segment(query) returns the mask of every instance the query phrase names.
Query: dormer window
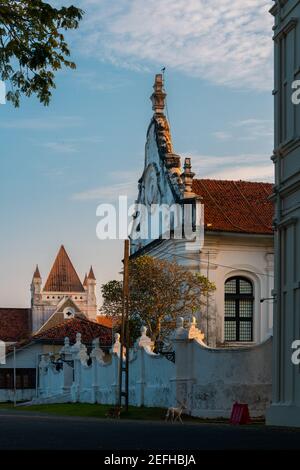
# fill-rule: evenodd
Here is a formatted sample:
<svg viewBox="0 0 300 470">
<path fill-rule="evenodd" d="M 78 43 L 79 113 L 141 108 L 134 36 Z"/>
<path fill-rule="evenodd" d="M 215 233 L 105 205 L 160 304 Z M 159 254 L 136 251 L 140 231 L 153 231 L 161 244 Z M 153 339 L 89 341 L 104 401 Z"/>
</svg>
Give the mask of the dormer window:
<svg viewBox="0 0 300 470">
<path fill-rule="evenodd" d="M 68 307 L 66 308 L 65 308 L 63 312 L 64 316 L 64 319 L 68 319 L 76 317 L 75 316 L 75 312 L 73 308 L 69 307 Z"/>
</svg>

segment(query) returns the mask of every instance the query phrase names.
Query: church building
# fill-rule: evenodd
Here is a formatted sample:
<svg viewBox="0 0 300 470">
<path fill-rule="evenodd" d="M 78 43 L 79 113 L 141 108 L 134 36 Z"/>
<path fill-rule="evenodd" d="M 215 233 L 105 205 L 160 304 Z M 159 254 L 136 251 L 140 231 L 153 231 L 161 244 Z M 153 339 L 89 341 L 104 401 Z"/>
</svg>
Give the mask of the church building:
<svg viewBox="0 0 300 470">
<path fill-rule="evenodd" d="M 176 204 L 186 207 L 191 204 L 196 233 L 198 220 L 202 219 L 204 237 L 196 237 L 192 240 L 158 237 L 154 239 L 142 237 L 131 240 L 131 258 L 144 254 L 177 262 L 208 277 L 216 286 L 216 292 L 208 299 L 207 306 L 197 314 L 201 329 L 205 334 L 205 341 L 210 346 L 242 346 L 256 344 L 265 340 L 272 333 L 272 302 L 274 250 L 273 221 L 273 205 L 270 201 L 273 185 L 268 183 L 206 179 L 196 179 L 192 169 L 191 158 L 185 158 L 183 163 L 181 157 L 175 153 L 169 124 L 164 112 L 166 95 L 162 75 L 158 74 L 155 78 L 154 91 L 151 97 L 154 113 L 147 131 L 144 170 L 138 184 L 137 204 L 149 207 L 154 204 L 169 207 Z M 138 229 L 142 232 L 143 227 L 139 225 Z"/>
<path fill-rule="evenodd" d="M 10 344 L 26 340 L 34 334 L 43 332 L 55 326 L 68 319 L 79 317 L 94 321 L 98 321 L 97 314 L 96 281 L 92 266 L 82 282 L 81 281 L 64 247 L 65 246 L 61 246 L 44 286 L 38 266 L 36 267 L 31 284 L 31 308 L 0 308 L 0 339 Z"/>
<path fill-rule="evenodd" d="M 49 327 L 55 319 L 61 320 L 74 317 L 76 313 L 82 312 L 89 320 L 96 320 L 97 311 L 96 288 L 96 281 L 92 266 L 82 283 L 64 247 L 65 246 L 61 246 L 46 282 L 42 287 L 42 279 L 37 265 L 33 277 L 31 287 L 31 298 L 32 326 L 33 332 L 37 332 L 42 328 Z"/>
</svg>

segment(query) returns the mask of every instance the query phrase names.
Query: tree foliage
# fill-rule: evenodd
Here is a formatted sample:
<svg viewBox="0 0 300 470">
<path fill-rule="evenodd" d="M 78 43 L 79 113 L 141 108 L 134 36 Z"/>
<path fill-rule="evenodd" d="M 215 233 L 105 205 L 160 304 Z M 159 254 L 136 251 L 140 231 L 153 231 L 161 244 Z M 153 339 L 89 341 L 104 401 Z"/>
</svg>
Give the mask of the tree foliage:
<svg viewBox="0 0 300 470">
<path fill-rule="evenodd" d="M 188 270 L 174 262 L 156 259 L 149 256 L 142 256 L 129 262 L 129 287 L 130 291 L 129 308 L 131 322 L 136 329 L 137 325 L 146 325 L 153 342 L 163 338 L 168 334 L 171 324 L 180 316 L 186 317 L 192 315 L 197 311 L 201 310 L 202 305 L 206 304 L 207 296 L 215 289 L 215 285 L 204 276 L 199 273 Z M 118 322 L 122 313 L 122 282 L 113 280 L 101 286 L 103 300 L 102 313 L 114 317 Z"/>
<path fill-rule="evenodd" d="M 68 30 L 77 29 L 84 12 L 74 6 L 56 8 L 41 0 L 0 0 L 0 78 L 8 84 L 7 100 L 12 102 L 15 106 L 19 106 L 21 93 L 29 97 L 34 93 L 43 105 L 48 105 L 51 97 L 51 91 L 55 86 L 55 73 L 64 66 L 74 69 L 76 64 L 69 60 L 70 52 L 63 33 Z"/>
</svg>

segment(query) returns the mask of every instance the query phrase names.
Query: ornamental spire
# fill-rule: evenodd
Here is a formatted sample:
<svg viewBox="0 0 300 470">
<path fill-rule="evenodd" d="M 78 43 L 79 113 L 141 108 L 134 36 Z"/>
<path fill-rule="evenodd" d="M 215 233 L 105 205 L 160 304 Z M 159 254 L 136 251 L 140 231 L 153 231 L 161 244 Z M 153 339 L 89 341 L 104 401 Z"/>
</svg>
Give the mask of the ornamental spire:
<svg viewBox="0 0 300 470">
<path fill-rule="evenodd" d="M 87 279 L 90 280 L 96 280 L 92 266 L 91 265 L 90 269 Z"/>
<path fill-rule="evenodd" d="M 153 87 L 154 91 L 150 98 L 152 102 L 152 108 L 154 112 L 154 114 L 164 114 L 165 101 L 166 95 L 164 88 L 163 74 L 156 74 L 155 78 L 155 82 Z"/>
<path fill-rule="evenodd" d="M 36 267 L 33 277 L 33 279 L 41 279 L 40 271 L 39 270 L 38 265 L 36 265 Z"/>
<path fill-rule="evenodd" d="M 192 190 L 193 179 L 196 173 L 192 172 L 191 158 L 185 158 L 184 165 L 183 170 L 184 168 L 184 170 L 181 176 L 184 188 L 184 196 L 187 197 L 193 196 L 193 188 Z"/>
</svg>

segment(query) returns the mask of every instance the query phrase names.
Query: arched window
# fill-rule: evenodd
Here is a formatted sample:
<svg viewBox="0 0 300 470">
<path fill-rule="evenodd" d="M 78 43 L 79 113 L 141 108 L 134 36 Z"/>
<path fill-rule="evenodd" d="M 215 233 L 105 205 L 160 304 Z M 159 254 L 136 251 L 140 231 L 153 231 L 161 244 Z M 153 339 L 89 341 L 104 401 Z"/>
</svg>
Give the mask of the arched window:
<svg viewBox="0 0 300 470">
<path fill-rule="evenodd" d="M 243 277 L 232 277 L 225 282 L 225 317 L 224 340 L 227 341 L 232 341 L 249 342 L 253 341 L 253 302 L 254 304 L 253 287 L 252 282 Z"/>
</svg>

